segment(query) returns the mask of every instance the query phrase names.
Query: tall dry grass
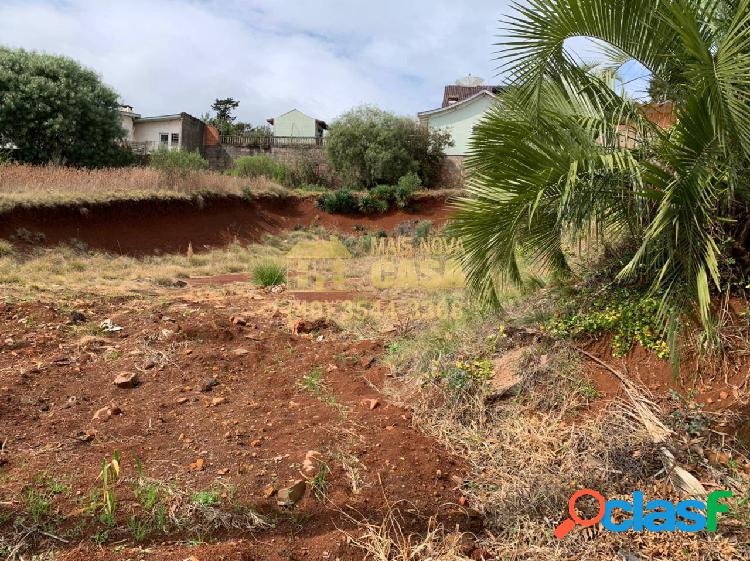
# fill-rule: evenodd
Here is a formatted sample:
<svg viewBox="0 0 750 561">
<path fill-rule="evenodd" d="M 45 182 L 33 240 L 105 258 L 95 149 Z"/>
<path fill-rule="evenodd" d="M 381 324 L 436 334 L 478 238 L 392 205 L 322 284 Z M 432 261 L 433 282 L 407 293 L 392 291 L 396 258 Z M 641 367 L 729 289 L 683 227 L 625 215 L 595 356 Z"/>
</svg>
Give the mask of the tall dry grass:
<svg viewBox="0 0 750 561">
<path fill-rule="evenodd" d="M 247 192 L 279 194 L 287 190 L 266 178 L 239 178 L 208 171 L 196 172 L 175 181 L 167 181 L 158 171 L 145 167 L 112 168 L 106 169 L 79 169 L 55 165 L 37 166 L 16 164 L 0 166 L 0 212 L 16 206 L 40 206 L 56 204 L 100 202 L 117 199 L 184 198 L 207 192 L 211 193 L 240 195 Z"/>
</svg>

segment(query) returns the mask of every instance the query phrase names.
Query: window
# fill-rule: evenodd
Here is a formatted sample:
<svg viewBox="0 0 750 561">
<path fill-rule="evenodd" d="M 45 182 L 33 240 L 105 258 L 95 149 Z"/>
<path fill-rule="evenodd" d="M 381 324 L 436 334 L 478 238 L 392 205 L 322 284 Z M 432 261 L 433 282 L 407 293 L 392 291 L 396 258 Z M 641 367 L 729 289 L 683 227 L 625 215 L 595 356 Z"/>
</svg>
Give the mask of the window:
<svg viewBox="0 0 750 561">
<path fill-rule="evenodd" d="M 169 134 L 167 133 L 160 133 L 160 143 L 165 146 L 168 145 L 169 139 Z"/>
<path fill-rule="evenodd" d="M 180 136 L 179 133 L 172 133 L 171 136 L 171 142 L 172 146 L 176 146 L 179 145 Z"/>
</svg>

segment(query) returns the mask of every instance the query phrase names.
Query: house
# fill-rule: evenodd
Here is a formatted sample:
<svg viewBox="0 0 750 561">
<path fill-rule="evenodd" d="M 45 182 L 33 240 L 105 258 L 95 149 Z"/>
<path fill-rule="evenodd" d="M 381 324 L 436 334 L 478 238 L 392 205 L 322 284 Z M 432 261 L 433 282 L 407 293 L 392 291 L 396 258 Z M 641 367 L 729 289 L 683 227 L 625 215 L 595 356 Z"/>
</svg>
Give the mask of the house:
<svg viewBox="0 0 750 561">
<path fill-rule="evenodd" d="M 120 109 L 122 125 L 126 133 L 125 139 L 136 154 L 147 154 L 161 147 L 171 150 L 176 149 L 203 152 L 206 123 L 184 112 L 178 114 L 148 117 L 143 117 L 139 114 L 134 112 L 131 106 L 123 105 Z"/>
<path fill-rule="evenodd" d="M 455 84 L 445 86 L 442 107 L 418 113 L 419 122 L 431 128 L 447 130 L 451 135 L 454 145 L 446 148 L 444 153 L 448 156 L 465 156 L 468 152 L 469 142 L 475 126 L 482 117 L 495 101 L 496 95 L 500 90 L 501 86 L 484 85 L 483 80 L 469 76 L 460 80 Z"/>
<path fill-rule="evenodd" d="M 273 137 L 289 138 L 294 137 L 313 138 L 322 139 L 324 131 L 328 129 L 328 125 L 323 121 L 307 115 L 296 109 L 295 109 L 276 117 L 266 120 L 273 128 Z"/>
</svg>

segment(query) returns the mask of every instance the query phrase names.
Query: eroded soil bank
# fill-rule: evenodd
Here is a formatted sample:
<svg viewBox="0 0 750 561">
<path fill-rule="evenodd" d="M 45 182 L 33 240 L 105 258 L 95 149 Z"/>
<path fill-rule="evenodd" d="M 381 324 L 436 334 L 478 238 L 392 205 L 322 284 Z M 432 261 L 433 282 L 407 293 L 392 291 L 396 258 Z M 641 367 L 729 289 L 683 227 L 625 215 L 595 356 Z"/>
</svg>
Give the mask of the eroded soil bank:
<svg viewBox="0 0 750 561">
<path fill-rule="evenodd" d="M 196 252 L 234 242 L 246 243 L 260 241 L 264 234 L 273 234 L 300 227 L 320 226 L 349 236 L 359 230 L 390 231 L 403 224 L 427 220 L 440 227 L 452 214 L 444 195 L 436 194 L 417 198 L 409 208 L 371 216 L 327 214 L 315 208 L 315 198 L 277 197 L 259 197 L 249 201 L 237 196 L 207 196 L 193 200 L 157 200 L 119 201 L 88 206 L 58 206 L 14 209 L 0 216 L 0 239 L 10 239 L 22 246 L 51 246 L 78 240 L 91 249 L 136 256 L 160 253 L 185 252 L 190 243 Z"/>
</svg>

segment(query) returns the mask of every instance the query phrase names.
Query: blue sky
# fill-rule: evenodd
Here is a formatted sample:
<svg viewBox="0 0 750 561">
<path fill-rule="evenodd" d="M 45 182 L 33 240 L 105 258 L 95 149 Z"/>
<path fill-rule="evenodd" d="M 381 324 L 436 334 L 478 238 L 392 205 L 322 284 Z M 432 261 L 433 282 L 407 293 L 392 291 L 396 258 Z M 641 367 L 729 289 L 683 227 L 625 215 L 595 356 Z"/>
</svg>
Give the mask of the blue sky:
<svg viewBox="0 0 750 561">
<path fill-rule="evenodd" d="M 407 115 L 437 107 L 441 103 L 443 86 L 470 73 L 495 83 L 503 79 L 497 76 L 495 54 L 499 22 L 511 9 L 509 0 L 473 0 L 469 2 L 438 0 L 231 0 L 138 0 L 115 2 L 96 0 L 4 0 L 0 6 L 0 44 L 71 56 L 94 70 L 143 116 L 186 111 L 200 117 L 215 98 L 231 96 L 241 101 L 238 117 L 255 125 L 295 107 L 318 118 L 330 120 L 355 105 L 372 104 Z M 576 43 L 584 59 L 595 55 L 584 43 Z M 625 69 L 626 79 L 639 75 L 638 69 Z"/>
</svg>

